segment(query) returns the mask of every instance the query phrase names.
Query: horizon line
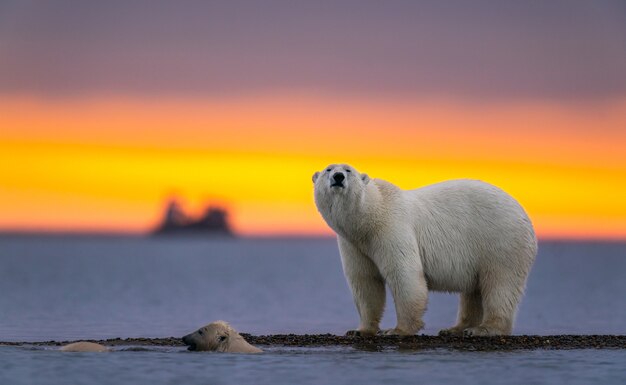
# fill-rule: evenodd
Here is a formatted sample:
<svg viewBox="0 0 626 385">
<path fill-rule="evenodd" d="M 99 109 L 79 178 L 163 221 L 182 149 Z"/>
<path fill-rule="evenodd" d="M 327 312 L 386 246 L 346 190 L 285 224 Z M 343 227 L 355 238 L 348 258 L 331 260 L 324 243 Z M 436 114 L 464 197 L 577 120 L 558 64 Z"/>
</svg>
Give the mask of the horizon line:
<svg viewBox="0 0 626 385">
<path fill-rule="evenodd" d="M 0 229 L 0 237 L 4 238 L 9 237 L 69 237 L 84 238 L 88 237 L 105 238 L 134 238 L 177 239 L 209 240 L 232 239 L 324 239 L 329 240 L 337 237 L 333 234 L 309 233 L 272 233 L 246 234 L 234 233 L 228 237 L 220 234 L 202 233 L 197 233 L 170 235 L 154 235 L 149 231 L 145 232 L 131 231 L 109 231 L 87 230 L 56 230 L 52 229 L 38 230 Z M 626 243 L 626 236 L 589 236 L 585 237 L 577 236 L 537 236 L 539 242 L 575 242 Z"/>
</svg>

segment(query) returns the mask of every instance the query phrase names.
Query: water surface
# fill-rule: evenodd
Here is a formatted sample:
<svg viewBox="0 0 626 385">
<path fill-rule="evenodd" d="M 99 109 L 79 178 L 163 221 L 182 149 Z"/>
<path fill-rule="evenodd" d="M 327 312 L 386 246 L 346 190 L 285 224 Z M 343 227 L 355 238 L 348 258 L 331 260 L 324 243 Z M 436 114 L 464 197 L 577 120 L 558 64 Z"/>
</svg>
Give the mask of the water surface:
<svg viewBox="0 0 626 385">
<path fill-rule="evenodd" d="M 217 318 L 229 321 L 240 331 L 256 334 L 293 333 L 342 333 L 358 324 L 358 317 L 342 272 L 336 242 L 330 239 L 162 239 L 110 237 L 2 237 L 0 246 L 0 341 L 29 341 L 181 336 Z M 50 348 L 8 347 L 0 347 L 0 384 L 41 383 L 63 384 L 68 376 L 81 383 L 239 383 L 384 383 L 503 383 L 624 383 L 626 358 L 623 350 L 530 351 L 497 353 L 435 351 L 401 352 L 393 349 L 370 353 L 349 348 L 271 348 L 261 356 L 190 353 L 178 348 L 123 351 L 101 354 L 65 354 Z M 530 276 L 526 295 L 520 307 L 514 332 L 520 334 L 626 334 L 626 243 L 541 243 L 539 254 Z M 424 333 L 431 334 L 454 323 L 458 301 L 455 295 L 437 293 L 431 294 Z M 396 318 L 390 299 L 382 327 L 392 327 Z"/>
<path fill-rule="evenodd" d="M 392 350 L 379 352 L 365 352 L 347 348 L 311 348 L 271 349 L 260 355 L 247 355 L 187 352 L 180 349 L 155 349 L 151 351 L 121 351 L 110 353 L 64 353 L 48 350 L 0 347 L 0 383 L 17 385 L 38 383 L 53 384 L 81 383 L 88 384 L 265 384 L 383 384 L 547 384 L 623 384 L 626 377 L 626 350 L 602 350 L 487 352 L 456 352 L 446 351 L 400 352 Z"/>
</svg>

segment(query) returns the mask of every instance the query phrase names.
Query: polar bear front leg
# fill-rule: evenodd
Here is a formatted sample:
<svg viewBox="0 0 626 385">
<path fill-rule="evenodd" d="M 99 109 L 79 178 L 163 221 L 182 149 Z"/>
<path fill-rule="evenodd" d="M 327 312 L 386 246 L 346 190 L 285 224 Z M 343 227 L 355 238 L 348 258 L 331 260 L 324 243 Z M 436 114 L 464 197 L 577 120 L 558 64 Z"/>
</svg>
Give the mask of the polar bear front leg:
<svg viewBox="0 0 626 385">
<path fill-rule="evenodd" d="M 388 255 L 382 260 L 386 261 L 385 265 L 381 267 L 385 281 L 391 290 L 395 305 L 397 317 L 397 325 L 395 328 L 383 331 L 383 335 L 413 335 L 424 327 L 424 323 L 422 318 L 427 306 L 428 290 L 419 255 L 414 255 L 414 251 L 409 251 L 405 250 L 398 250 L 392 255 Z"/>
<path fill-rule="evenodd" d="M 353 245 L 342 237 L 338 237 L 338 242 L 344 273 L 352 292 L 354 301 L 360 317 L 360 324 L 357 330 L 349 330 L 346 335 L 375 335 L 379 330 L 379 326 L 384 310 L 386 295 L 384 281 L 376 265 L 367 256 L 362 253 Z"/>
</svg>

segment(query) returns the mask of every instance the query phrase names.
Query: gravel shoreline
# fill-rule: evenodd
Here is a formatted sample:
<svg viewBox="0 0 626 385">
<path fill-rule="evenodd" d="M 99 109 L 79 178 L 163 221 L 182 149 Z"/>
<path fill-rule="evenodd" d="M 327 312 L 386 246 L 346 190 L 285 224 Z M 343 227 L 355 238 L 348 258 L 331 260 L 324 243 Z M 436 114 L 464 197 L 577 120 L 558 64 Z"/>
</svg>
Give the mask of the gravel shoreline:
<svg viewBox="0 0 626 385">
<path fill-rule="evenodd" d="M 551 350 L 578 349 L 626 349 L 626 335 L 590 335 L 516 336 L 482 337 L 467 338 L 451 336 L 434 336 L 422 335 L 398 337 L 391 336 L 358 337 L 338 336 L 329 334 L 311 335 L 277 335 L 257 336 L 241 333 L 250 344 L 262 346 L 305 347 L 320 347 L 341 346 L 352 347 L 360 350 L 377 351 L 389 349 L 410 350 L 423 350 L 442 349 L 466 351 L 499 351 L 544 349 Z M 119 338 L 102 340 L 87 340 L 109 346 L 183 346 L 181 339 L 174 337 L 164 338 L 131 338 L 123 339 Z M 41 342 L 0 342 L 0 346 L 60 346 L 74 341 L 43 341 Z"/>
</svg>

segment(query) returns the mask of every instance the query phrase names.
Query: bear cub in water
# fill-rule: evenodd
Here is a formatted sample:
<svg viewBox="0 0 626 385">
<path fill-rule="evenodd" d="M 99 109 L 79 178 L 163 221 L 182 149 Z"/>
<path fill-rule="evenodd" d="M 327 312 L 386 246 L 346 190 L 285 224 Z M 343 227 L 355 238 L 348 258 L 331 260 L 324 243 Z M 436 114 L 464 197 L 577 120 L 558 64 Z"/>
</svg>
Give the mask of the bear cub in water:
<svg viewBox="0 0 626 385">
<path fill-rule="evenodd" d="M 212 351 L 232 353 L 261 353 L 262 350 L 249 344 L 239 333 L 226 322 L 222 321 L 216 321 L 205 326 L 183 337 L 182 340 L 184 344 L 189 346 L 188 350 L 193 351 Z"/>
</svg>

